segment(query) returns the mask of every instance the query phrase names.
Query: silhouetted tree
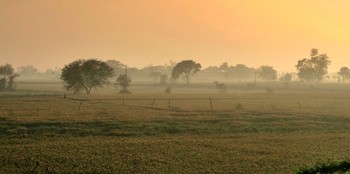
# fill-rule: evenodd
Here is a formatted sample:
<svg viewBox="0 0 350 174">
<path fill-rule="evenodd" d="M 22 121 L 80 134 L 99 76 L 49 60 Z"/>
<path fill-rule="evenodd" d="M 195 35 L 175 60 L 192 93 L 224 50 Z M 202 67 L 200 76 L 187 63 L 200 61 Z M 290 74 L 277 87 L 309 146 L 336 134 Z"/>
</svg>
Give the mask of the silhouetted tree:
<svg viewBox="0 0 350 174">
<path fill-rule="evenodd" d="M 103 85 L 110 84 L 109 78 L 113 77 L 113 69 L 106 63 L 102 61 L 95 59 L 91 59 L 85 60 L 81 59 L 73 62 L 67 65 L 62 69 L 61 80 L 63 80 L 65 84 L 66 89 L 74 91 L 76 93 L 80 92 L 81 90 L 85 90 L 87 94 L 91 94 L 90 93 L 93 88 L 103 87 Z"/>
<path fill-rule="evenodd" d="M 292 74 L 290 73 L 284 73 L 286 74 L 282 74 L 279 79 L 280 81 L 285 82 L 290 82 L 292 79 Z"/>
<path fill-rule="evenodd" d="M 123 73 L 125 68 L 125 65 L 121 63 L 122 62 L 116 60 L 110 59 L 111 60 L 107 60 L 106 62 L 112 69 L 113 67 L 113 71 L 114 75 L 117 75 Z"/>
<path fill-rule="evenodd" d="M 33 66 L 29 65 L 25 66 L 24 66 L 17 68 L 17 70 L 18 74 L 22 76 L 35 76 L 39 74 L 39 70 Z"/>
<path fill-rule="evenodd" d="M 338 73 L 339 78 L 340 76 L 340 80 L 342 80 L 344 82 L 349 80 L 350 78 L 350 69 L 347 67 L 344 67 L 340 68 L 340 69 Z"/>
<path fill-rule="evenodd" d="M 148 76 L 152 78 L 152 80 L 153 78 L 156 83 L 162 74 L 161 72 L 157 71 L 152 71 L 150 72 L 149 72 Z"/>
<path fill-rule="evenodd" d="M 18 78 L 18 74 L 15 74 L 14 70 L 11 64 L 5 64 L 0 66 L 0 74 L 1 78 L 0 79 L 0 90 L 2 91 L 9 90 L 11 91 L 15 89 L 15 84 L 14 80 L 17 76 Z"/>
<path fill-rule="evenodd" d="M 297 65 L 296 66 L 298 73 L 299 78 L 308 82 L 319 82 L 323 80 L 323 78 L 327 73 L 328 66 L 330 63 L 329 57 L 325 54 L 318 54 L 318 50 L 316 49 L 311 49 L 310 59 L 305 58 L 301 60 L 299 60 Z"/>
<path fill-rule="evenodd" d="M 284 73 L 286 74 L 282 74 L 279 79 L 281 82 L 284 82 L 284 87 L 289 87 L 289 83 L 292 79 L 292 74 L 290 73 Z"/>
<path fill-rule="evenodd" d="M 14 74 L 14 70 L 12 66 L 13 65 L 7 64 L 3 64 L 5 65 L 1 65 L 0 68 L 0 76 L 1 76 L 5 79 L 9 78 L 7 77 Z"/>
<path fill-rule="evenodd" d="M 185 80 L 186 84 L 189 85 L 190 83 L 190 81 L 193 75 L 200 71 L 201 67 L 202 67 L 201 64 L 194 62 L 196 61 L 190 60 L 185 60 L 180 62 L 173 68 L 172 73 L 172 78 L 175 80 L 181 77 Z"/>
<path fill-rule="evenodd" d="M 277 71 L 272 68 L 274 67 L 268 66 L 261 66 L 257 71 L 258 76 L 262 79 L 267 80 L 276 80 L 277 78 Z"/>
<path fill-rule="evenodd" d="M 16 80 L 14 79 L 20 76 L 18 74 L 14 74 L 10 76 L 9 77 L 9 81 L 7 86 L 7 90 L 12 91 L 14 91 L 15 90 L 17 86 L 14 80 Z"/>
<path fill-rule="evenodd" d="M 230 68 L 227 62 L 225 62 L 221 64 L 219 68 L 220 69 L 222 73 L 224 78 L 227 80 L 229 77 L 229 68 Z"/>
<path fill-rule="evenodd" d="M 125 94 L 132 93 L 127 89 L 130 85 L 131 79 L 128 75 L 128 70 L 126 65 L 124 74 L 120 74 L 117 79 L 115 84 L 117 87 L 120 86 L 122 87 L 122 90 L 120 90 L 120 93 L 124 93 Z"/>
</svg>

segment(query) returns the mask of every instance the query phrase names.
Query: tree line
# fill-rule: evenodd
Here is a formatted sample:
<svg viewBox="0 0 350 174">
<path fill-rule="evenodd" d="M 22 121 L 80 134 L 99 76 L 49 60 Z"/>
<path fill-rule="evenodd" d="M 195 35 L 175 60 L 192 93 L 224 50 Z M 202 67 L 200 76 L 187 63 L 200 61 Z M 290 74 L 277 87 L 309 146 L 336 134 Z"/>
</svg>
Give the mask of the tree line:
<svg viewBox="0 0 350 174">
<path fill-rule="evenodd" d="M 247 67 L 241 64 L 234 66 L 230 66 L 226 61 L 219 66 L 212 66 L 202 70 L 201 64 L 192 60 L 184 60 L 178 63 L 171 61 L 169 64 L 156 66 L 151 65 L 141 69 L 133 68 L 129 68 L 121 62 L 114 60 L 110 60 L 104 61 L 96 59 L 79 59 L 66 65 L 60 70 L 56 68 L 56 70 L 47 70 L 46 73 L 58 75 L 63 82 L 66 89 L 78 93 L 84 91 L 89 95 L 92 89 L 102 87 L 105 85 L 113 84 L 117 87 L 121 87 L 121 93 L 130 93 L 127 89 L 131 82 L 131 77 L 138 76 L 138 73 L 153 79 L 157 83 L 165 85 L 172 84 L 180 80 L 184 80 L 185 84 L 190 85 L 192 78 L 200 72 L 203 74 L 213 74 L 216 79 L 220 76 L 227 80 L 235 77 L 239 77 L 252 79 L 254 83 L 259 79 L 269 81 L 274 81 L 278 79 L 283 82 L 287 83 L 292 80 L 292 73 L 284 73 L 278 77 L 277 71 L 271 66 L 264 65 L 257 69 Z M 297 71 L 297 75 L 300 80 L 312 83 L 322 82 L 328 72 L 328 67 L 331 62 L 326 54 L 319 54 L 318 49 L 311 49 L 309 58 L 300 59 L 295 66 Z M 5 90 L 10 91 L 16 89 L 15 78 L 22 76 L 27 76 L 32 73 L 38 73 L 38 70 L 31 66 L 20 67 L 16 74 L 11 64 L 0 65 L 0 90 Z M 342 67 L 338 73 L 338 81 L 346 81 L 350 79 L 350 69 L 346 67 Z M 109 80 L 115 77 L 114 83 Z"/>
</svg>

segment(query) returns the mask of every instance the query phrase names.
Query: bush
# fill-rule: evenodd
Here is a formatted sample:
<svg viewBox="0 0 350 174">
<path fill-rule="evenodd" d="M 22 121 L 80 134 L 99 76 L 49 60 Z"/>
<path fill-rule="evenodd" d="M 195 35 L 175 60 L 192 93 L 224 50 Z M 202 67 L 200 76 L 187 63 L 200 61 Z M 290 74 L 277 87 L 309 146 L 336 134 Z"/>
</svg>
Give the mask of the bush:
<svg viewBox="0 0 350 174">
<path fill-rule="evenodd" d="M 172 89 L 171 87 L 167 87 L 165 90 L 166 95 L 167 94 L 170 94 Z"/>
<path fill-rule="evenodd" d="M 319 163 L 312 167 L 304 167 L 300 169 L 297 172 L 297 174 L 324 174 L 341 173 L 350 172 L 350 161 L 334 161 L 330 162 L 324 163 Z"/>
</svg>

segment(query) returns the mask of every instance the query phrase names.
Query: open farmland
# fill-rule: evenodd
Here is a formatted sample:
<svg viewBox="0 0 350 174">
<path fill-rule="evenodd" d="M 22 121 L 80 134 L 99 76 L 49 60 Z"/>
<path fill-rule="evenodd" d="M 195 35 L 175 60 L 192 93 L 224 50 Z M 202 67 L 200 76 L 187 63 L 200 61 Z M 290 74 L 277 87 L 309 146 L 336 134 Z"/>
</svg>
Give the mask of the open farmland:
<svg viewBox="0 0 350 174">
<path fill-rule="evenodd" d="M 24 88 L 16 94 L 1 95 L 0 106 L 0 172 L 5 173 L 45 173 L 49 172 L 58 173 L 292 173 L 302 166 L 330 160 L 346 160 L 350 151 L 350 92 L 342 87 L 331 88 L 326 86 L 318 90 L 277 90 L 271 94 L 267 94 L 263 90 L 247 91 L 234 90 L 234 85 L 229 94 L 217 94 L 216 90 L 209 87 L 175 88 L 175 94 L 161 94 L 158 89 L 152 91 L 152 87 L 135 86 L 132 90 L 137 92 L 125 96 L 106 91 L 97 93 L 90 96 L 68 94 L 65 99 L 59 85 L 50 84 L 47 90 L 58 89 L 53 92 L 32 92 L 27 94 Z M 28 84 L 27 89 L 34 89 L 35 84 Z M 138 93 L 142 89 L 150 90 Z"/>
</svg>

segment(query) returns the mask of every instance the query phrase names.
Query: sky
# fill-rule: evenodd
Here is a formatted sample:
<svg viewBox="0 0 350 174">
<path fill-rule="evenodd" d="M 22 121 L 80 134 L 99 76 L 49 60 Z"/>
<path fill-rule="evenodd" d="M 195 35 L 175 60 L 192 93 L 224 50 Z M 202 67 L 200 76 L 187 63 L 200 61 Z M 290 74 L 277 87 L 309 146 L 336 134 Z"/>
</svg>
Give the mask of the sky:
<svg viewBox="0 0 350 174">
<path fill-rule="evenodd" d="M 48 68 L 61 67 L 77 59 L 97 58 L 102 60 L 115 59 L 134 67 L 141 68 L 151 64 L 156 65 L 163 65 L 171 60 L 178 62 L 182 60 L 192 59 L 202 64 L 202 67 L 217 66 L 227 61 L 230 65 L 242 64 L 256 68 L 262 65 L 270 65 L 279 71 L 290 72 L 295 70 L 295 65 L 299 59 L 308 58 L 311 48 L 318 48 L 320 53 L 327 53 L 332 63 L 328 70 L 336 71 L 343 66 L 350 66 L 350 1 L 346 0 L 215 0 L 52 0 L 0 0 L 0 64 L 9 63 L 15 66 L 33 65 L 41 70 Z"/>
</svg>

